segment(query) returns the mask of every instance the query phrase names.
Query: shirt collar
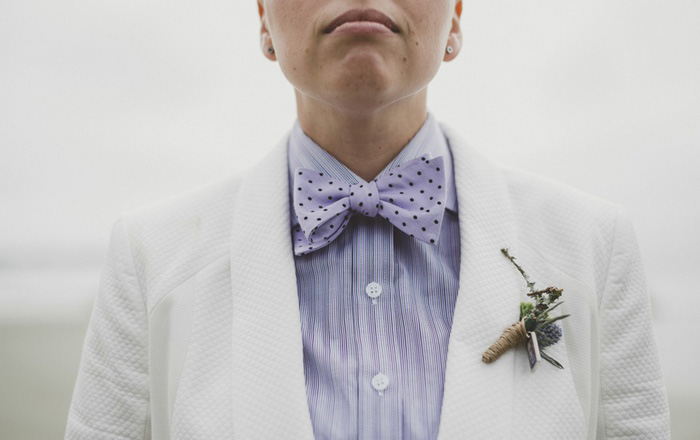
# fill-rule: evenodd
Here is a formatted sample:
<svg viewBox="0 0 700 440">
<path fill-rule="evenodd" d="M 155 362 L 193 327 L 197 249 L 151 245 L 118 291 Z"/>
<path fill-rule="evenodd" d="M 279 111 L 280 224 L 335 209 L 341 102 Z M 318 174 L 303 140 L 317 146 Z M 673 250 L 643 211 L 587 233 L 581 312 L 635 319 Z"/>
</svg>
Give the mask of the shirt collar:
<svg viewBox="0 0 700 440">
<path fill-rule="evenodd" d="M 409 142 L 376 177 L 378 178 L 389 172 L 397 166 L 428 153 L 433 157 L 443 156 L 444 160 L 446 187 L 446 198 L 445 207 L 454 213 L 458 210 L 451 152 L 445 136 L 433 114 L 428 110 L 426 119 L 421 127 Z M 366 182 L 310 138 L 302 129 L 298 119 L 296 119 L 289 138 L 288 147 L 288 153 L 290 200 L 293 196 L 293 187 L 294 171 L 300 167 L 324 173 L 334 178 L 353 184 Z M 297 223 L 292 204 L 290 202 L 290 217 L 293 224 Z"/>
</svg>

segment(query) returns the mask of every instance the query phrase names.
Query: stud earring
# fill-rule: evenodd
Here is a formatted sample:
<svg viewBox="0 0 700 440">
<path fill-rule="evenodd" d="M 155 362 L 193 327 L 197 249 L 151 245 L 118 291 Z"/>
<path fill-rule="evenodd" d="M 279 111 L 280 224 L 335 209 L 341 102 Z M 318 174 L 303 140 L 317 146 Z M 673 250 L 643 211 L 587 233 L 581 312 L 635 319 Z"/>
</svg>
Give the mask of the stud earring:
<svg viewBox="0 0 700 440">
<path fill-rule="evenodd" d="M 272 46 L 271 46 L 267 48 L 268 53 L 272 54 L 273 52 L 274 54 L 274 50 Z"/>
<path fill-rule="evenodd" d="M 446 51 L 449 55 L 450 54 L 453 52 L 453 47 L 449 45 L 446 47 Z"/>
</svg>

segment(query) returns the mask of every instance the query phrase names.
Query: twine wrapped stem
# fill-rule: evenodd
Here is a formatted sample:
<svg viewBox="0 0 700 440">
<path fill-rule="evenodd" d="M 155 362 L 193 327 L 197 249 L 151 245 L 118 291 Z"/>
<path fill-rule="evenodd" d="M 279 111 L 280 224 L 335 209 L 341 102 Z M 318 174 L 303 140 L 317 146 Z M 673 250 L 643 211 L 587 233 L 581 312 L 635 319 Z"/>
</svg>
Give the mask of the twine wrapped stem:
<svg viewBox="0 0 700 440">
<path fill-rule="evenodd" d="M 495 343 L 490 346 L 487 351 L 482 354 L 482 361 L 485 363 L 491 363 L 499 358 L 504 353 L 508 350 L 526 342 L 527 340 L 527 332 L 524 320 L 515 323 L 506 329 Z"/>
</svg>

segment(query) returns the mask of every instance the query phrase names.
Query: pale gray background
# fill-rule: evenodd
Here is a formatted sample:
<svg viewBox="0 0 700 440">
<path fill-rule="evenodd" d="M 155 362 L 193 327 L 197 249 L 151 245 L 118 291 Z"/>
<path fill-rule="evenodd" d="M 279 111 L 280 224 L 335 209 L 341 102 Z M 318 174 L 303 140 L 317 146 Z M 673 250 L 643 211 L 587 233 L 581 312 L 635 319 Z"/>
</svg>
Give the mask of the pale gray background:
<svg viewBox="0 0 700 440">
<path fill-rule="evenodd" d="M 96 290 L 111 227 L 119 214 L 239 171 L 261 158 L 291 126 L 295 113 L 292 89 L 277 67 L 259 53 L 257 7 L 253 0 L 148 1 L 4 0 L 0 4 L 0 418 L 0 439 L 50 439 L 62 436 L 87 319 Z M 697 415 L 700 409 L 700 354 L 699 350 L 700 270 L 700 176 L 700 92 L 700 4 L 697 0 L 537 1 L 465 1 L 462 19 L 466 46 L 455 63 L 445 64 L 430 87 L 429 106 L 437 118 L 457 128 L 473 145 L 494 160 L 540 173 L 628 207 L 635 222 L 653 301 L 656 333 L 670 397 L 675 439 L 700 439 Z"/>
</svg>

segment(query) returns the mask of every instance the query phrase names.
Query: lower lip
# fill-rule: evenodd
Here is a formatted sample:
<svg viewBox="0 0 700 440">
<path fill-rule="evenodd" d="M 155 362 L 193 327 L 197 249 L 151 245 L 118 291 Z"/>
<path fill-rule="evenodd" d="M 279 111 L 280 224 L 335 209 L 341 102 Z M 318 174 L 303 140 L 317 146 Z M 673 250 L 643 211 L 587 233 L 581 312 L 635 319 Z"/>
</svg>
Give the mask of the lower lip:
<svg viewBox="0 0 700 440">
<path fill-rule="evenodd" d="M 344 34 L 348 35 L 371 34 L 394 34 L 391 30 L 382 24 L 374 22 L 364 22 L 347 22 L 335 28 L 330 34 Z"/>
</svg>

